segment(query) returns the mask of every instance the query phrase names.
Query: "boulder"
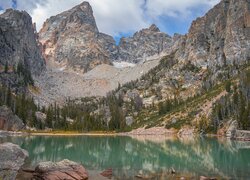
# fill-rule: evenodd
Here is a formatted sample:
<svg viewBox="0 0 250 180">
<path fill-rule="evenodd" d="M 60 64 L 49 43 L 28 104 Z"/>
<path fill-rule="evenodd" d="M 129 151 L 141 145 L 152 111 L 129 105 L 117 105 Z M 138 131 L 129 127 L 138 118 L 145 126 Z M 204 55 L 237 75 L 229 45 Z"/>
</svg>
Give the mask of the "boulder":
<svg viewBox="0 0 250 180">
<path fill-rule="evenodd" d="M 24 124 L 21 119 L 17 116 L 6 106 L 0 106 L 0 130 L 13 131 L 17 131 L 21 130 L 25 128 Z"/>
<path fill-rule="evenodd" d="M 185 127 L 181 128 L 178 132 L 178 136 L 182 137 L 185 136 L 193 136 L 195 134 L 194 129 L 195 128 L 188 127 Z"/>
<path fill-rule="evenodd" d="M 232 121 L 228 128 L 226 132 L 226 137 L 229 138 L 234 138 L 235 137 L 235 133 L 238 127 L 238 124 L 236 120 L 234 121 Z"/>
<path fill-rule="evenodd" d="M 0 179 L 7 180 L 11 180 L 16 178 L 17 173 L 21 167 L 24 163 L 25 159 L 28 157 L 28 153 L 27 151 L 22 149 L 17 145 L 10 143 L 2 143 L 4 144 L 0 144 Z"/>
<path fill-rule="evenodd" d="M 38 110 L 35 114 L 36 119 L 42 123 L 43 124 L 45 124 L 46 118 L 46 114 L 39 111 Z"/>
<path fill-rule="evenodd" d="M 126 120 L 126 124 L 127 126 L 131 126 L 134 121 L 134 120 L 132 116 L 128 116 L 124 119 Z"/>
<path fill-rule="evenodd" d="M 75 162 L 66 159 L 56 163 L 52 162 L 42 162 L 37 165 L 35 169 L 34 178 L 35 179 L 54 180 L 66 179 L 69 180 L 84 180 L 88 179 L 88 174 L 85 168 L 81 165 Z"/>
</svg>

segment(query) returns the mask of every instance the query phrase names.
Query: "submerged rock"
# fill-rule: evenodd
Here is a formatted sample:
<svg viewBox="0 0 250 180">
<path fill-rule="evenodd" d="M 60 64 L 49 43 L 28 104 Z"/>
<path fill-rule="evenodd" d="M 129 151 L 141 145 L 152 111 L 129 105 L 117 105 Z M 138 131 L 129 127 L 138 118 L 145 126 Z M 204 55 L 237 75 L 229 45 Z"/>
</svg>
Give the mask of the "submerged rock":
<svg viewBox="0 0 250 180">
<path fill-rule="evenodd" d="M 17 145 L 10 143 L 2 143 L 4 144 L 0 144 L 0 179 L 7 180 L 12 180 L 16 178 L 17 173 L 21 167 L 24 163 L 25 159 L 28 157 L 28 153 L 27 151 L 22 149 Z"/>
<path fill-rule="evenodd" d="M 112 178 L 113 174 L 113 172 L 111 168 L 109 169 L 107 169 L 100 174 L 101 175 L 110 179 Z"/>
<path fill-rule="evenodd" d="M 56 163 L 52 162 L 43 162 L 39 163 L 35 169 L 34 178 L 35 179 L 54 180 L 64 179 L 71 180 L 84 180 L 88 179 L 88 174 L 85 168 L 81 165 L 75 162 L 66 159 Z"/>
</svg>

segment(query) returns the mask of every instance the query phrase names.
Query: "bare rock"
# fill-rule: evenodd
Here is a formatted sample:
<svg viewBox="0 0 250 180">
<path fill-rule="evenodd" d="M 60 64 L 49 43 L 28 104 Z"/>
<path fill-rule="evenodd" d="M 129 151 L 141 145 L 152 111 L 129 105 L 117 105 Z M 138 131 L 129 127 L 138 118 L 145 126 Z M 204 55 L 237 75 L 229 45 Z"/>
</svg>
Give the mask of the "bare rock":
<svg viewBox="0 0 250 180">
<path fill-rule="evenodd" d="M 110 59 L 112 52 L 116 50 L 112 47 L 115 46 L 115 42 L 112 37 L 104 34 L 100 34 L 97 27 L 91 6 L 88 2 L 84 2 L 79 5 L 69 10 L 55 16 L 53 16 L 46 21 L 43 26 L 39 33 L 39 40 L 43 47 L 43 53 L 49 65 L 54 67 L 56 63 L 58 65 L 63 67 L 72 68 L 84 72 L 94 68 L 96 66 L 102 64 L 111 64 Z M 107 50 L 108 49 L 111 51 L 110 54 Z"/>
<path fill-rule="evenodd" d="M 0 179 L 7 180 L 11 180 L 15 179 L 16 176 L 18 171 L 24 163 L 25 159 L 28 157 L 28 153 L 27 151 L 22 149 L 17 145 L 10 143 L 2 143 L 4 144 L 0 144 Z"/>
<path fill-rule="evenodd" d="M 42 123 L 43 124 L 45 124 L 46 118 L 46 114 L 43 113 L 39 111 L 38 110 L 35 114 L 36 119 Z"/>
<path fill-rule="evenodd" d="M 101 175 L 103 176 L 111 179 L 113 174 L 113 172 L 111 168 L 109 169 L 108 169 L 102 172 Z"/>
<path fill-rule="evenodd" d="M 231 138 L 235 138 L 236 131 L 238 127 L 238 124 L 236 120 L 234 121 L 232 121 L 228 128 L 226 132 L 226 137 Z"/>
<path fill-rule="evenodd" d="M 179 41 L 178 52 L 178 59 L 188 61 L 190 61 L 196 65 L 204 68 L 208 66 L 213 69 L 217 67 L 214 65 L 223 66 L 226 64 L 242 64 L 249 60 L 250 54 L 250 48 L 248 44 L 250 43 L 250 12 L 249 7 L 250 5 L 248 0 L 234 1 L 236 0 L 221 0 L 219 4 L 218 4 L 213 8 L 204 16 L 193 21 L 188 33 L 184 38 L 184 43 Z"/>
<path fill-rule="evenodd" d="M 149 28 L 143 29 L 137 32 L 132 36 L 134 37 L 122 38 L 120 41 L 118 49 L 119 49 L 118 60 L 119 60 L 136 63 L 147 60 L 146 59 L 146 58 L 154 55 L 159 54 L 163 51 L 171 47 L 172 43 L 172 38 L 168 35 L 162 32 L 161 33 L 159 29 L 156 25 L 152 24 Z"/>
<path fill-rule="evenodd" d="M 88 179 L 88 174 L 85 168 L 81 165 L 72 161 L 66 159 L 56 163 L 52 162 L 45 162 L 39 163 L 35 169 L 34 178 L 35 179 L 54 180 L 66 179 L 69 180 L 84 180 Z"/>
<path fill-rule="evenodd" d="M 17 116 L 6 106 L 0 106 L 0 130 L 11 131 L 17 131 L 21 130 L 25 128 L 24 124 L 21 119 Z"/>
<path fill-rule="evenodd" d="M 4 66 L 7 61 L 9 66 L 16 66 L 20 61 L 28 68 L 29 68 L 32 73 L 37 75 L 41 73 L 45 68 L 45 62 L 42 56 L 38 42 L 35 28 L 32 23 L 32 20 L 30 16 L 27 12 L 9 9 L 7 9 L 6 12 L 0 15 L 0 66 Z"/>
<path fill-rule="evenodd" d="M 194 128 L 187 127 L 183 127 L 183 128 L 179 130 L 178 134 L 180 137 L 185 136 L 193 136 L 195 134 L 194 129 Z"/>
</svg>

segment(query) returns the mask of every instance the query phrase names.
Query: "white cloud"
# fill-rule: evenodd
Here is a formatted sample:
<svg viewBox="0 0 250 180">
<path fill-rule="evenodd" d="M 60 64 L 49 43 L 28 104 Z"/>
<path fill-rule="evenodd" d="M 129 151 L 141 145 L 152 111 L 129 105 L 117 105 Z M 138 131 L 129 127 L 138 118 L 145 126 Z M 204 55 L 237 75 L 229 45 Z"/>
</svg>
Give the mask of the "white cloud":
<svg viewBox="0 0 250 180">
<path fill-rule="evenodd" d="M 196 13 L 191 10 L 201 7 L 205 7 L 205 9 L 209 9 L 221 0 L 151 0 L 89 0 L 94 12 L 98 27 L 100 31 L 114 36 L 120 33 L 127 33 L 131 31 L 135 31 L 148 26 L 156 20 L 161 16 L 167 16 L 181 18 L 189 16 L 189 17 Z M 75 6 L 84 0 L 16 0 L 17 4 L 16 5 L 18 10 L 25 10 L 32 16 L 34 23 L 36 21 L 38 30 L 41 28 L 44 21 L 51 16 L 58 14 Z M 4 9 L 8 8 L 12 6 L 12 0 L 0 0 L 0 6 Z"/>
<path fill-rule="evenodd" d="M 180 0 L 147 0 L 146 8 L 147 10 L 148 15 L 153 19 L 163 15 L 173 17 L 177 17 L 181 18 L 186 17 L 192 14 L 191 9 L 203 7 L 206 7 L 207 10 L 219 2 L 221 0 L 184 0 L 186 1 Z"/>
<path fill-rule="evenodd" d="M 115 0 L 91 0 L 89 1 L 93 8 L 97 23 L 100 31 L 114 35 L 116 35 L 121 32 L 123 32 L 136 31 L 140 29 L 148 26 L 149 24 L 146 19 L 142 8 L 141 8 L 144 3 L 144 0 L 120 0 L 119 3 Z"/>
</svg>

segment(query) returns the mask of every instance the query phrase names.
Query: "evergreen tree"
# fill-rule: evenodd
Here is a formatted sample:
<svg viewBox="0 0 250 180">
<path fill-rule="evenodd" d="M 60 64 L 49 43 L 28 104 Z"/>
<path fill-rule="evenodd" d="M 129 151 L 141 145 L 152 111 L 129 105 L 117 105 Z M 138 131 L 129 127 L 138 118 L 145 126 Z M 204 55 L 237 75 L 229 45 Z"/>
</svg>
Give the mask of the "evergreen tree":
<svg viewBox="0 0 250 180">
<path fill-rule="evenodd" d="M 9 69 L 8 62 L 7 60 L 4 67 L 4 72 L 7 73 L 8 73 Z"/>
</svg>

